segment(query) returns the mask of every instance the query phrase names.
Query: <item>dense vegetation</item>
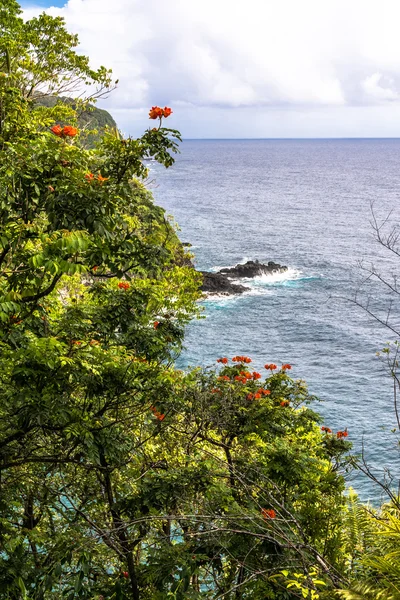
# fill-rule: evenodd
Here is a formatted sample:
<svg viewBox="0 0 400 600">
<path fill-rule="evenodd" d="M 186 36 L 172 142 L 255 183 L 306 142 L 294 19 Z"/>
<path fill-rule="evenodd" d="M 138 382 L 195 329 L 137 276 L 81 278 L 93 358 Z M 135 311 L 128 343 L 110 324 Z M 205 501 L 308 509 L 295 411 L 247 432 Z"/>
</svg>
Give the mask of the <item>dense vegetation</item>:
<svg viewBox="0 0 400 600">
<path fill-rule="evenodd" d="M 149 114 L 154 124 L 138 139 L 123 139 L 114 128 L 106 132 L 94 149 L 89 147 L 78 117 L 97 96 L 112 88 L 111 74 L 104 68 L 92 70 L 87 59 L 76 54 L 77 39 L 66 31 L 62 20 L 43 15 L 24 23 L 15 0 L 4 0 L 0 12 L 0 548 L 0 597 L 11 600 L 93 599 L 240 598 L 287 600 L 298 598 L 399 598 L 399 502 L 394 493 L 382 510 L 373 511 L 359 505 L 355 497 L 344 495 L 343 471 L 352 465 L 346 431 L 334 432 L 321 424 L 304 383 L 290 378 L 290 365 L 265 365 L 264 375 L 252 370 L 250 357 L 218 358 L 217 369 L 180 372 L 173 365 L 182 345 L 185 325 L 198 314 L 199 281 L 169 221 L 144 187 L 145 159 L 151 157 L 170 167 L 180 134 L 163 126 L 171 110 L 153 107 Z M 92 93 L 85 101 L 55 103 L 37 98 L 68 96 L 87 84 Z"/>
</svg>

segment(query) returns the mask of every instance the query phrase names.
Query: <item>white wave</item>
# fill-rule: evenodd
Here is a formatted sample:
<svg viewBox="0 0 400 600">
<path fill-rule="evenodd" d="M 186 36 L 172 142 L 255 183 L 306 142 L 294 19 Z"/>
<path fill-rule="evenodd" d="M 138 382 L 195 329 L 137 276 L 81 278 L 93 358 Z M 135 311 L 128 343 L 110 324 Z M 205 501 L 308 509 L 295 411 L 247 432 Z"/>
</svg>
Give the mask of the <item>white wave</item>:
<svg viewBox="0 0 400 600">
<path fill-rule="evenodd" d="M 277 272 L 269 274 L 264 274 L 251 278 L 242 279 L 242 281 L 251 281 L 255 284 L 267 285 L 271 285 L 283 283 L 289 281 L 294 281 L 303 279 L 307 279 L 309 277 L 304 277 L 303 273 L 301 270 L 293 268 L 288 268 L 288 270 L 283 272 Z"/>
</svg>

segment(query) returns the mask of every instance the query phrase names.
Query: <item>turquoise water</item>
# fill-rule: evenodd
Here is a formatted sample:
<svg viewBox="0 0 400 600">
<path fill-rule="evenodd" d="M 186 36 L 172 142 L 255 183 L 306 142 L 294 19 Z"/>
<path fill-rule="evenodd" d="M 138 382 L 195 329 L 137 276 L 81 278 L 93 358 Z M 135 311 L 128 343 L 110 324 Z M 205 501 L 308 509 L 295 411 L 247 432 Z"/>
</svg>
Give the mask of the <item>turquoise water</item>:
<svg viewBox="0 0 400 600">
<path fill-rule="evenodd" d="M 283 276 L 242 282 L 252 287 L 250 293 L 238 297 L 211 299 L 204 302 L 205 319 L 192 323 L 187 330 L 186 349 L 179 360 L 179 366 L 212 365 L 218 356 L 250 355 L 259 370 L 265 362 L 292 363 L 293 376 L 307 380 L 311 392 L 322 400 L 315 408 L 324 415 L 327 426 L 337 429 L 349 428 L 349 438 L 359 453 L 364 443 L 367 459 L 378 471 L 388 467 L 398 476 L 400 472 L 399 456 L 395 447 L 392 383 L 384 364 L 376 355 L 386 341 L 396 338 L 389 330 L 379 325 L 351 301 L 372 265 L 389 278 L 399 270 L 400 261 L 375 242 L 371 222 L 371 202 L 378 217 L 385 217 L 392 211 L 388 225 L 399 223 L 400 171 L 400 140 L 201 140 L 184 142 L 176 164 L 167 171 L 151 162 L 150 182 L 156 201 L 173 214 L 181 229 L 181 240 L 192 244 L 198 268 L 210 270 L 251 259 L 270 260 L 289 266 L 289 272 Z M 386 288 L 371 281 L 363 284 L 359 298 L 385 318 L 390 296 Z M 357 473 L 349 480 L 364 499 L 377 498 L 379 490 Z M 391 312 L 392 324 L 400 323 L 400 313 L 395 299 Z"/>
</svg>

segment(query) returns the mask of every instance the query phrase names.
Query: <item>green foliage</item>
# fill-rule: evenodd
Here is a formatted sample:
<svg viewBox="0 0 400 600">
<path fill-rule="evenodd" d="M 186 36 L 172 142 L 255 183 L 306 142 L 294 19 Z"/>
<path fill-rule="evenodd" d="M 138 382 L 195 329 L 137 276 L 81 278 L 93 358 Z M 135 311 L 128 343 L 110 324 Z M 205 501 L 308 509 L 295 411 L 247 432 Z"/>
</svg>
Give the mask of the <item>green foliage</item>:
<svg viewBox="0 0 400 600">
<path fill-rule="evenodd" d="M 400 513 L 398 503 L 384 504 L 379 511 L 360 505 L 353 499 L 350 508 L 350 517 L 347 521 L 350 535 L 347 545 L 347 549 L 349 560 L 348 569 L 352 584 L 348 589 L 340 592 L 339 597 L 348 600 L 355 600 L 359 598 L 383 600 L 398 600 L 400 596 Z"/>
<path fill-rule="evenodd" d="M 180 133 L 162 126 L 147 129 L 140 139 L 124 139 L 112 128 L 89 150 L 86 135 L 78 126 L 87 103 L 44 100 L 40 97 L 63 98 L 85 86 L 96 96 L 111 88 L 111 74 L 106 69 L 92 70 L 87 59 L 75 53 L 77 38 L 66 31 L 62 20 L 44 15 L 24 23 L 17 2 L 4 0 L 0 14 L 0 374 L 0 589 L 7 600 L 93 599 L 236 598 L 291 600 L 300 596 L 315 598 L 325 586 L 329 593 L 343 581 L 343 472 L 350 444 L 342 437 L 320 430 L 318 415 L 308 406 L 313 400 L 303 382 L 290 379 L 287 364 L 264 377 L 248 370 L 249 359 L 239 357 L 219 370 L 180 372 L 172 365 L 182 346 L 185 326 L 198 312 L 199 282 L 169 221 L 144 187 L 145 159 L 152 157 L 168 168 L 173 164 Z M 64 136 L 55 125 L 72 126 Z M 354 541 L 360 536 L 353 525 Z"/>
</svg>

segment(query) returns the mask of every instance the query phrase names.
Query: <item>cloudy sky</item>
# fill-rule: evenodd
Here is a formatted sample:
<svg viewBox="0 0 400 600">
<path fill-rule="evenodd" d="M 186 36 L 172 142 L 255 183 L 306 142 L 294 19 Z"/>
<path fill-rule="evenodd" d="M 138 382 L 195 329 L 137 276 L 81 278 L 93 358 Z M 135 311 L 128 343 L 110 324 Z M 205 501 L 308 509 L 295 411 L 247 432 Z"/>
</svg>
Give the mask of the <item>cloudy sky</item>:
<svg viewBox="0 0 400 600">
<path fill-rule="evenodd" d="M 152 104 L 172 106 L 174 113 L 168 123 L 182 131 L 185 138 L 320 137 L 400 137 L 400 0 L 210 0 L 52 0 L 21 0 L 28 18 L 44 10 L 64 17 L 69 30 L 79 34 L 82 52 L 89 55 L 94 66 L 104 65 L 111 68 L 120 81 L 118 88 L 101 106 L 111 112 L 125 133 L 137 135 L 147 126 L 147 110 Z"/>
</svg>

